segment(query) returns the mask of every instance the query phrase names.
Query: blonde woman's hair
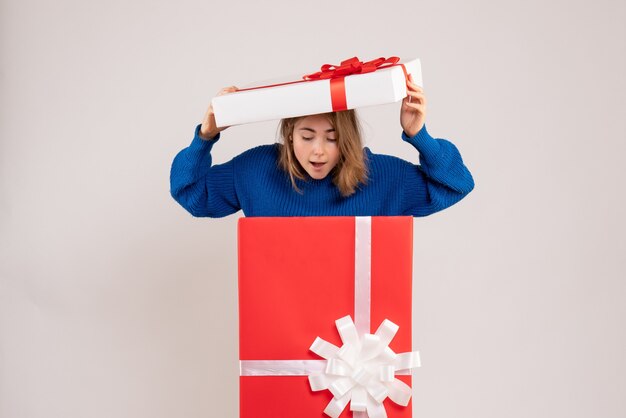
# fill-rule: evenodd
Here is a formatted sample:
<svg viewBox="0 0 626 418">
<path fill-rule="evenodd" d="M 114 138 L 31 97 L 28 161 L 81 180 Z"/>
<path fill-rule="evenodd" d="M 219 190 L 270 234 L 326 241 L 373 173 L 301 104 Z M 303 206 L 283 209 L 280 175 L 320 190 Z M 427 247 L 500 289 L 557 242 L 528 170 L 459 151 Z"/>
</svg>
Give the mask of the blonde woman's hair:
<svg viewBox="0 0 626 418">
<path fill-rule="evenodd" d="M 342 111 L 323 114 L 328 120 L 335 130 L 335 136 L 340 156 L 338 163 L 329 174 L 333 176 L 333 182 L 338 188 L 342 196 L 346 197 L 354 194 L 358 186 L 367 182 L 367 162 L 361 139 L 361 131 L 355 110 Z M 283 146 L 280 147 L 279 166 L 288 173 L 294 190 L 301 193 L 296 184 L 295 179 L 305 180 L 306 172 L 296 158 L 293 146 L 292 137 L 295 125 L 298 121 L 306 116 L 282 119 L 278 127 L 280 136 Z"/>
</svg>

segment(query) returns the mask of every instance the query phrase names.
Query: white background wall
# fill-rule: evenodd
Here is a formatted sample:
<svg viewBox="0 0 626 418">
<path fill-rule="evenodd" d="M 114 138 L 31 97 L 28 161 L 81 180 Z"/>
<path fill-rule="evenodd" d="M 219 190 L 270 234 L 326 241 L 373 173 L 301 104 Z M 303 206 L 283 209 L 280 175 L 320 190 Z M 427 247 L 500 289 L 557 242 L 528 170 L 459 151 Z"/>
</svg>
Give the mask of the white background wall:
<svg viewBox="0 0 626 418">
<path fill-rule="evenodd" d="M 236 222 L 240 214 L 217 220 L 192 218 L 169 197 L 169 168 L 174 155 L 188 143 L 212 96 L 224 85 L 241 85 L 286 74 L 314 72 L 319 66 L 357 55 L 364 60 L 393 55 L 422 58 L 430 133 L 454 141 L 476 180 L 476 189 L 466 200 L 444 212 L 415 220 L 415 343 L 424 363 L 414 379 L 414 413 L 416 417 L 623 417 L 626 413 L 626 328 L 624 152 L 626 4 L 620 0 L 434 1 L 240 2 L 154 1 L 2 0 L 0 8 L 0 418 L 164 417 L 236 417 L 238 411 L 236 269 Z M 399 104 L 362 109 L 367 144 L 374 151 L 417 161 L 416 153 L 400 139 Z M 219 163 L 255 145 L 275 141 L 276 121 L 230 128 L 213 152 Z"/>
</svg>

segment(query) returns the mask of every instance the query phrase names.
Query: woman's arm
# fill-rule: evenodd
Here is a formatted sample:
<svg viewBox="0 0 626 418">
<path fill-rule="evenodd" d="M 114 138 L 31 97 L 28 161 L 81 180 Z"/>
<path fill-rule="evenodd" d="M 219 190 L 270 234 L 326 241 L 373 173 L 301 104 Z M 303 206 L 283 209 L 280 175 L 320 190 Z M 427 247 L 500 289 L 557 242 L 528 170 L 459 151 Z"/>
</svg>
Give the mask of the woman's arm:
<svg viewBox="0 0 626 418">
<path fill-rule="evenodd" d="M 405 214 L 410 214 L 414 216 L 425 216 L 449 207 L 463 198 L 474 188 L 474 181 L 471 174 L 463 162 L 460 154 L 455 145 L 444 139 L 436 139 L 430 136 L 425 127 L 426 103 L 426 98 L 421 87 L 414 83 L 410 73 L 407 82 L 407 97 L 403 98 L 400 117 L 400 122 L 403 129 L 402 138 L 416 148 L 420 154 L 420 165 L 405 164 L 402 205 Z"/>
<path fill-rule="evenodd" d="M 224 164 L 212 166 L 211 148 L 220 139 L 220 133 L 216 134 L 214 138 L 209 140 L 202 139 L 201 132 L 201 125 L 197 125 L 194 137 L 190 146 L 180 151 L 176 156 L 172 164 L 170 175 L 170 191 L 173 198 L 191 214 L 198 217 L 221 217 L 229 215 L 241 209 L 234 184 L 234 165 L 232 160 Z"/>
<path fill-rule="evenodd" d="M 464 164 L 461 156 L 456 146 L 446 139 L 436 139 L 430 136 L 425 125 L 416 135 L 411 137 L 403 132 L 402 138 L 416 148 L 419 152 L 420 165 L 406 164 L 404 170 L 402 205 L 404 214 L 416 216 L 425 216 L 442 210 L 458 202 L 474 189 L 474 181 L 470 172 Z"/>
<path fill-rule="evenodd" d="M 193 141 L 189 147 L 180 151 L 173 161 L 170 176 L 170 192 L 176 201 L 194 216 L 217 217 L 223 217 L 238 211 L 240 207 L 234 185 L 234 170 L 232 161 L 222 165 L 212 166 L 212 158 L 210 153 L 213 146 L 220 138 L 220 132 L 229 127 L 217 127 L 213 108 L 210 103 L 203 118 L 202 124 L 196 127 Z M 222 95 L 239 90 L 235 85 L 221 89 L 216 96 Z"/>
</svg>

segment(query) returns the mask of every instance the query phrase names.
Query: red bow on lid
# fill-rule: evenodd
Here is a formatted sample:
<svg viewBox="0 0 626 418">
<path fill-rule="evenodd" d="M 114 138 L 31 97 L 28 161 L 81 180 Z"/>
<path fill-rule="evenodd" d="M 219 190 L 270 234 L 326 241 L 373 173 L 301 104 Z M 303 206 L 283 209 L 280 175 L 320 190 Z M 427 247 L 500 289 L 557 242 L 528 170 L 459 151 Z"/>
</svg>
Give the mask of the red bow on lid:
<svg viewBox="0 0 626 418">
<path fill-rule="evenodd" d="M 359 74 L 373 72 L 379 69 L 395 65 L 400 59 L 399 57 L 380 58 L 363 63 L 356 56 L 347 60 L 342 61 L 339 66 L 329 64 L 325 64 L 321 67 L 321 71 L 312 74 L 304 75 L 302 79 L 309 80 L 332 79 L 355 74 Z"/>
</svg>

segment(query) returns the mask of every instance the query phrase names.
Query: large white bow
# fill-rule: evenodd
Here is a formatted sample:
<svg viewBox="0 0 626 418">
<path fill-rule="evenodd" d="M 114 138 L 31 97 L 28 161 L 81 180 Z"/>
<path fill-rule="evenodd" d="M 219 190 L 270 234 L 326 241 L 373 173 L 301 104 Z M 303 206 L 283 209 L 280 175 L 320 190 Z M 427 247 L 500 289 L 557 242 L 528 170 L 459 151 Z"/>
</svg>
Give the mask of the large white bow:
<svg viewBox="0 0 626 418">
<path fill-rule="evenodd" d="M 312 391 L 318 391 L 328 389 L 334 397 L 324 410 L 325 414 L 333 418 L 338 418 L 349 402 L 351 411 L 366 411 L 369 418 L 387 418 L 383 402 L 388 397 L 397 404 L 407 406 L 411 396 L 411 387 L 395 377 L 396 373 L 406 372 L 420 365 L 419 351 L 396 354 L 388 346 L 399 328 L 396 324 L 386 319 L 381 324 L 375 334 L 365 334 L 360 339 L 354 323 L 349 315 L 335 321 L 343 344 L 341 348 L 318 337 L 309 349 L 327 361 L 324 372 L 309 374 L 309 381 Z"/>
</svg>

